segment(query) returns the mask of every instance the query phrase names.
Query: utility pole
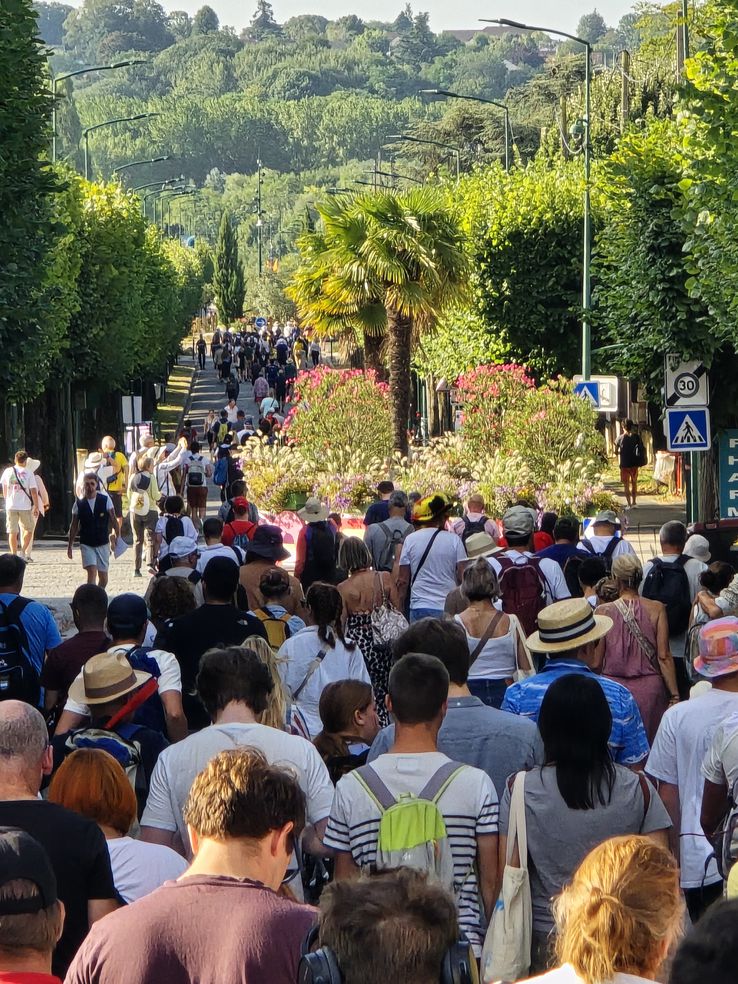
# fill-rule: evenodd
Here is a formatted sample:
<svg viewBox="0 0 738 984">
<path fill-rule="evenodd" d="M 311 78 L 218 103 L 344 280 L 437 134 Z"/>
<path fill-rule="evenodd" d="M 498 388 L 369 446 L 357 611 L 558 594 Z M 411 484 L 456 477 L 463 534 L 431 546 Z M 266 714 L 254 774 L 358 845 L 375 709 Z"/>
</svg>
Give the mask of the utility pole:
<svg viewBox="0 0 738 984">
<path fill-rule="evenodd" d="M 258 180 L 257 181 L 257 226 L 258 248 L 258 273 L 260 280 L 263 273 L 263 234 L 262 211 L 262 162 L 258 158 L 257 163 Z"/>
<path fill-rule="evenodd" d="M 630 111 L 630 91 L 629 87 L 630 77 L 630 53 L 624 49 L 621 53 L 621 86 L 622 90 L 621 111 L 621 133 L 624 133 L 629 119 Z"/>
<path fill-rule="evenodd" d="M 568 107 L 566 94 L 560 95 L 560 112 L 561 130 L 560 139 L 562 155 L 565 160 L 569 159 L 570 155 L 566 137 L 568 130 Z"/>
</svg>

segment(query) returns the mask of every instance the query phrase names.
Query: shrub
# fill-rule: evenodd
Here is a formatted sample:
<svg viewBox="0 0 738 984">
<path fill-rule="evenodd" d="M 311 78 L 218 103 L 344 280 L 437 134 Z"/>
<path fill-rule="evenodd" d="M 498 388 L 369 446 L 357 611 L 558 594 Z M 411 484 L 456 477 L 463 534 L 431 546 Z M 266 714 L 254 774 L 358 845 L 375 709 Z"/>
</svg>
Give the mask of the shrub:
<svg viewBox="0 0 738 984">
<path fill-rule="evenodd" d="M 501 445 L 505 435 L 507 413 L 521 403 L 524 396 L 535 385 L 523 366 L 508 364 L 504 365 L 483 365 L 461 375 L 457 382 L 460 400 L 463 405 L 463 434 L 468 453 L 473 456 L 485 454 Z"/>
</svg>

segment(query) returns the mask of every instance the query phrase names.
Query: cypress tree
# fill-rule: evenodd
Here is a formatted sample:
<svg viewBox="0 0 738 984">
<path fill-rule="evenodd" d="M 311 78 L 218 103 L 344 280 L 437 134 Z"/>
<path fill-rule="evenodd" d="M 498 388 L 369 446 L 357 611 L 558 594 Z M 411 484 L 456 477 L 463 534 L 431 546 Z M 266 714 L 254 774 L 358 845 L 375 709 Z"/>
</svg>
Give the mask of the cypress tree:
<svg viewBox="0 0 738 984">
<path fill-rule="evenodd" d="M 242 315 L 245 291 L 243 266 L 239 258 L 236 232 L 229 213 L 224 211 L 221 221 L 214 257 L 214 271 L 213 284 L 219 316 L 223 322 L 229 324 Z"/>
</svg>

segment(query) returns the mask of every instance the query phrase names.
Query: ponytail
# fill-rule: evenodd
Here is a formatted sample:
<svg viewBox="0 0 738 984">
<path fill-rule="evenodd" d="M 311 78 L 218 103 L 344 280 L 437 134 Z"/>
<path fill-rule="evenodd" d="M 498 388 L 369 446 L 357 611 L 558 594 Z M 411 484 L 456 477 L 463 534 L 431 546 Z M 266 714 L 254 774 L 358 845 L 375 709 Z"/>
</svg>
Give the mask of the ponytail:
<svg viewBox="0 0 738 984">
<path fill-rule="evenodd" d="M 320 640 L 331 648 L 335 647 L 337 637 L 348 651 L 352 652 L 356 648 L 355 643 L 345 638 L 342 625 L 343 607 L 343 600 L 340 593 L 335 586 L 322 582 L 315 582 L 308 589 L 305 601 L 318 628 L 318 636 Z"/>
</svg>

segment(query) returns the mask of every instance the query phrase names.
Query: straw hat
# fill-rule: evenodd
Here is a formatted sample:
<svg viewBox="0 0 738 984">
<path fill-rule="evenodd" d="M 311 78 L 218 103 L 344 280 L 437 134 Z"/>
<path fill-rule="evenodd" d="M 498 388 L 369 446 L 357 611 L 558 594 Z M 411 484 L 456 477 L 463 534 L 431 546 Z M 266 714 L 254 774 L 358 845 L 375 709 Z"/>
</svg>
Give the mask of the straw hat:
<svg viewBox="0 0 738 984">
<path fill-rule="evenodd" d="M 479 532 L 473 534 L 468 537 L 465 544 L 467 553 L 469 560 L 473 560 L 486 557 L 501 551 L 491 536 L 484 532 Z"/>
<path fill-rule="evenodd" d="M 330 512 L 327 507 L 323 505 L 317 497 L 311 497 L 307 499 L 304 507 L 298 511 L 298 515 L 307 523 L 315 522 L 326 521 Z"/>
<path fill-rule="evenodd" d="M 551 604 L 538 613 L 538 630 L 529 636 L 527 642 L 528 648 L 535 652 L 546 652 L 553 653 L 574 650 L 590 642 L 597 641 L 609 632 L 613 625 L 613 620 L 606 616 L 596 615 L 587 600 L 583 598 L 571 598 Z"/>
<path fill-rule="evenodd" d="M 81 674 L 72 684 L 69 689 L 69 697 L 78 703 L 93 705 L 107 703 L 134 691 L 151 678 L 151 674 L 143 671 L 134 670 L 123 652 L 107 653 L 92 656 L 84 665 Z"/>
</svg>

